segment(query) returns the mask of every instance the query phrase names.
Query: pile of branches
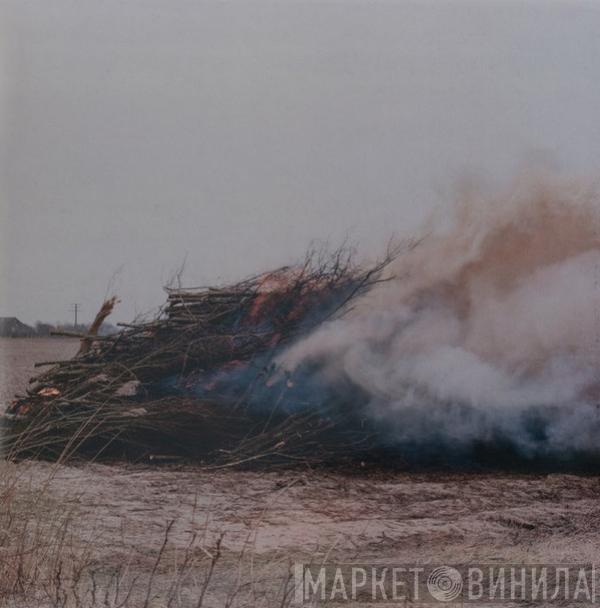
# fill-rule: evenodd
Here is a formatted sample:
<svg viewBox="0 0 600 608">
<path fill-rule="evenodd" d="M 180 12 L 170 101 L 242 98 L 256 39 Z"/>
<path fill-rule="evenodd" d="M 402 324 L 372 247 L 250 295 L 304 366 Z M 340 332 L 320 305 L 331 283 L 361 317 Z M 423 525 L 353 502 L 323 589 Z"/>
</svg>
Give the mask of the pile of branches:
<svg viewBox="0 0 600 608">
<path fill-rule="evenodd" d="M 326 403 L 312 404 L 303 387 L 275 369 L 273 361 L 280 351 L 324 322 L 346 312 L 353 301 L 377 284 L 394 254 L 366 269 L 356 266 L 349 251 L 341 249 L 328 257 L 309 254 L 302 265 L 281 268 L 226 287 L 167 288 L 167 301 L 155 319 L 124 325 L 116 335 L 98 336 L 98 330 L 117 302 L 115 297 L 105 302 L 87 333 L 79 335 L 81 346 L 77 355 L 70 360 L 37 362 L 36 366 L 49 368 L 31 380 L 26 394 L 8 406 L 13 429 L 9 435 L 12 455 L 39 454 L 54 457 L 67 454 L 124 456 L 138 458 L 194 458 L 220 466 L 257 462 L 321 461 L 344 455 L 356 456 L 369 448 L 371 435 L 354 406 L 356 394 L 346 398 L 342 394 Z"/>
</svg>

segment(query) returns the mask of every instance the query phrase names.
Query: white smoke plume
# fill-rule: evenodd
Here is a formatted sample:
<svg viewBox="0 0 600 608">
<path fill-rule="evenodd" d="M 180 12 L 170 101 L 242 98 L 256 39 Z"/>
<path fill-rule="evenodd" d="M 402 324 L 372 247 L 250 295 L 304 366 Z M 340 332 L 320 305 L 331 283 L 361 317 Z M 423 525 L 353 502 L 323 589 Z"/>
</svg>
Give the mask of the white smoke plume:
<svg viewBox="0 0 600 608">
<path fill-rule="evenodd" d="M 395 440 L 416 443 L 436 440 L 456 446 L 505 439 L 525 453 L 600 452 L 600 272 L 600 196 L 589 184 L 540 178 L 519 180 L 506 196 L 470 197 L 458 204 L 452 224 L 429 235 L 393 262 L 393 278 L 372 292 L 347 317 L 329 323 L 287 350 L 278 363 L 292 373 L 303 363 L 318 363 L 332 383 L 346 378 L 369 395 L 369 413 L 376 418 Z"/>
</svg>

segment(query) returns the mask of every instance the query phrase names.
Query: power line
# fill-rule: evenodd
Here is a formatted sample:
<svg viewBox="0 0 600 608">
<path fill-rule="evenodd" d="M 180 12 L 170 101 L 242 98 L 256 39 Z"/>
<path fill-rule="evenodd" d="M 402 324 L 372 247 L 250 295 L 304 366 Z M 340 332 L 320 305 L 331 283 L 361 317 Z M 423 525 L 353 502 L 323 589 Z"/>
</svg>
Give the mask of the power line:
<svg viewBox="0 0 600 608">
<path fill-rule="evenodd" d="M 78 312 L 81 308 L 81 304 L 79 303 L 72 303 L 71 306 L 70 310 L 75 313 L 74 314 L 74 328 L 76 328 L 78 323 Z"/>
</svg>

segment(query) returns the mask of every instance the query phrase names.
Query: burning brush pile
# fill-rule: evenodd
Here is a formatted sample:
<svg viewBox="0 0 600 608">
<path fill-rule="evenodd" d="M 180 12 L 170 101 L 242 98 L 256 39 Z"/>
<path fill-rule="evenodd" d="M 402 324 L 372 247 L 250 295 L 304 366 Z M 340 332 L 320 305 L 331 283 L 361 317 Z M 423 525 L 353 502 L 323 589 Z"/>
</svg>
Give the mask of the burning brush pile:
<svg viewBox="0 0 600 608">
<path fill-rule="evenodd" d="M 70 361 L 44 363 L 50 366 L 9 409 L 14 418 L 11 447 L 16 454 L 78 452 L 133 456 L 176 455 L 204 460 L 216 465 L 262 462 L 337 462 L 348 457 L 406 464 L 469 464 L 518 462 L 600 462 L 600 318 L 598 269 L 600 265 L 600 192 L 583 184 L 550 180 L 519 185 L 505 196 L 464 202 L 452 223 L 420 240 L 410 242 L 370 268 L 358 268 L 345 250 L 326 257 L 311 254 L 303 265 L 267 273 L 232 286 L 215 289 L 169 289 L 167 304 L 155 320 L 131 325 L 112 337 L 96 335 L 115 302 L 106 302 L 82 343 L 79 354 Z M 372 290 L 386 275 L 399 277 Z"/>
<path fill-rule="evenodd" d="M 356 394 L 320 393 L 312 378 L 310 391 L 303 384 L 301 371 L 291 376 L 276 369 L 275 358 L 285 348 L 327 320 L 344 313 L 353 301 L 383 279 L 381 274 L 393 256 L 365 270 L 354 265 L 348 252 L 343 249 L 326 258 L 310 254 L 302 266 L 281 268 L 226 287 L 186 289 L 167 288 L 167 302 L 154 320 L 130 324 L 114 335 L 98 336 L 99 327 L 115 306 L 115 297 L 105 302 L 86 335 L 81 335 L 81 349 L 72 360 L 36 363 L 50 368 L 31 380 L 26 396 L 15 399 L 8 410 L 11 423 L 8 437 L 12 454 L 52 457 L 68 454 L 123 456 L 131 458 L 191 457 L 220 466 L 257 462 L 327 461 L 358 455 L 369 447 L 370 431 L 356 407 Z"/>
</svg>

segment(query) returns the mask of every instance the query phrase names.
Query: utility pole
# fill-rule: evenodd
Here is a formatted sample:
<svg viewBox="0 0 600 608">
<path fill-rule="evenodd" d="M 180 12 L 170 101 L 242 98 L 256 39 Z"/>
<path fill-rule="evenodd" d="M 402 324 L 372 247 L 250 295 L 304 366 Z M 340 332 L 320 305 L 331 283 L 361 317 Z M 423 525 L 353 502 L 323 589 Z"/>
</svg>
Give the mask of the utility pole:
<svg viewBox="0 0 600 608">
<path fill-rule="evenodd" d="M 80 310 L 81 304 L 79 303 L 73 303 L 71 306 L 71 311 L 74 312 L 74 328 L 76 331 L 78 319 L 78 311 Z"/>
</svg>

